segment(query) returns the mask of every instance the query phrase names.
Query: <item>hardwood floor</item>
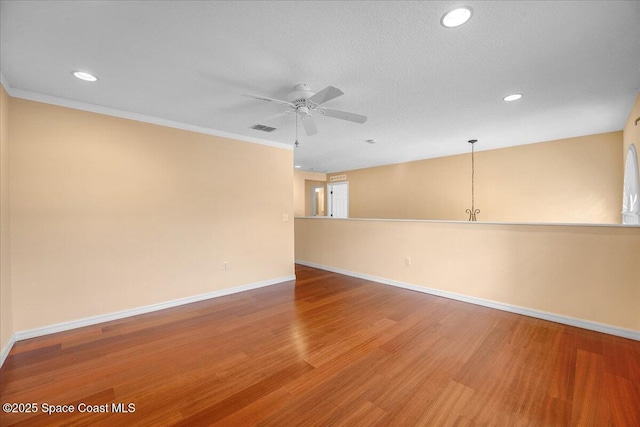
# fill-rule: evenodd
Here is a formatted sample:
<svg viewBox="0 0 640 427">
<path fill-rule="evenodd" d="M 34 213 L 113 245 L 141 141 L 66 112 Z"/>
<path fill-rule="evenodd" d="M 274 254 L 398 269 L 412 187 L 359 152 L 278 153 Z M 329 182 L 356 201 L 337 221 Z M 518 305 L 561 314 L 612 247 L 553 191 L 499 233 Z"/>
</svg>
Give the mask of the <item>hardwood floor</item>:
<svg viewBox="0 0 640 427">
<path fill-rule="evenodd" d="M 38 403 L 40 413 L 0 413 L 0 424 L 37 426 L 66 425 L 149 425 L 292 426 L 296 425 L 353 426 L 470 426 L 474 425 L 535 426 L 640 426 L 640 342 L 634 341 L 455 301 L 391 287 L 297 265 L 297 281 L 16 343 L 0 372 L 0 399 L 2 403 Z M 41 414 L 43 405 L 73 405 L 74 413 Z M 135 404 L 135 412 L 114 413 L 111 403 Z M 82 403 L 97 411 L 107 405 L 108 413 L 79 412 Z"/>
</svg>

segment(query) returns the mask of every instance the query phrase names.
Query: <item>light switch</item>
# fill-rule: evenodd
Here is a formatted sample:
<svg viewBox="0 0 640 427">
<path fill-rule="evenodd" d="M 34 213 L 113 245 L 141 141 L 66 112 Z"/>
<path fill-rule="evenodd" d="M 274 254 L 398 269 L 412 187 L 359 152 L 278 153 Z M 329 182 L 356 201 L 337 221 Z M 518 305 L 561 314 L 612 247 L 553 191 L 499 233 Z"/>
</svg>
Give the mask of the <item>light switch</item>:
<svg viewBox="0 0 640 427">
<path fill-rule="evenodd" d="M 285 222 L 289 221 L 289 215 L 287 214 L 282 214 L 282 221 Z"/>
</svg>

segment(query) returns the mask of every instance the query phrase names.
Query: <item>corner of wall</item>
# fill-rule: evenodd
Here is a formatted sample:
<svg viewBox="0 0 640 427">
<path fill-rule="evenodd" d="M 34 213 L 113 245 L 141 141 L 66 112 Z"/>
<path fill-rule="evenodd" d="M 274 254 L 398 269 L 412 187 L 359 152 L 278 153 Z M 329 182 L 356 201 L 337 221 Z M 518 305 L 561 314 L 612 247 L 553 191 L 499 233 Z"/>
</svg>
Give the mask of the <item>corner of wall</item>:
<svg viewBox="0 0 640 427">
<path fill-rule="evenodd" d="M 5 88 L 6 81 L 0 73 L 1 80 L 0 85 L 0 367 L 3 363 L 15 340 L 15 333 L 13 321 L 13 311 L 11 281 L 10 210 L 9 167 L 9 96 Z"/>
<path fill-rule="evenodd" d="M 306 180 L 317 181 L 327 181 L 327 173 L 311 172 L 296 170 L 295 169 L 294 174 L 293 192 L 294 190 L 294 216 L 298 217 L 305 216 L 307 200 L 306 199 Z"/>
</svg>

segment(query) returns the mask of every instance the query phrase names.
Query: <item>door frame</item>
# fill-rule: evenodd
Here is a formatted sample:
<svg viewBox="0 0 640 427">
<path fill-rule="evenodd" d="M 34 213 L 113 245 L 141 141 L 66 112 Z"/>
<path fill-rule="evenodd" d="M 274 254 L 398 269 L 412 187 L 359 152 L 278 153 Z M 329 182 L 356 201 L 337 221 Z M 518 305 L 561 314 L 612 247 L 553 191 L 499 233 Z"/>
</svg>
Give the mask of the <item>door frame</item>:
<svg viewBox="0 0 640 427">
<path fill-rule="evenodd" d="M 324 185 L 317 185 L 311 187 L 312 212 L 312 216 L 319 216 L 317 215 L 316 214 L 317 210 L 316 195 L 316 189 L 324 189 L 325 191 L 325 201 L 327 200 L 326 196 L 328 191 Z M 326 201 L 325 204 L 326 206 Z M 325 213 L 326 215 L 326 210 Z"/>
</svg>

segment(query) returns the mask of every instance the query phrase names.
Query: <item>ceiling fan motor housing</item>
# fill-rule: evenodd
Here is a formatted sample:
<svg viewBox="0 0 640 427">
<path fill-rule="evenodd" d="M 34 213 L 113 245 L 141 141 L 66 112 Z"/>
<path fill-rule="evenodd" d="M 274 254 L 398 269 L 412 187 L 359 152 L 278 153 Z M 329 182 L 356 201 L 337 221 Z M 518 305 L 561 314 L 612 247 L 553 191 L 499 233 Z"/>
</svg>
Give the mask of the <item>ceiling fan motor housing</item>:
<svg viewBox="0 0 640 427">
<path fill-rule="evenodd" d="M 309 98 L 314 95 L 309 86 L 305 84 L 299 84 L 294 87 L 294 91 L 289 94 L 287 98 L 293 104 L 297 106 L 306 106 L 306 103 Z"/>
</svg>

